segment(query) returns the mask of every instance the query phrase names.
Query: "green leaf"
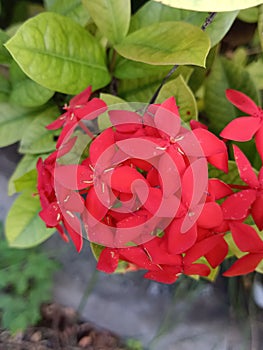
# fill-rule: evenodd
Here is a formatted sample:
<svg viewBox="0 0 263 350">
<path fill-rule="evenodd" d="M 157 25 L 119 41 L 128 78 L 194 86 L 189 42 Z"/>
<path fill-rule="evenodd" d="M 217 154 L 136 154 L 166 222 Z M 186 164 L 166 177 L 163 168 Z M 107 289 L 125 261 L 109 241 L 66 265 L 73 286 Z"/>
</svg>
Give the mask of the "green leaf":
<svg viewBox="0 0 263 350">
<path fill-rule="evenodd" d="M 54 117 L 59 116 L 59 111 L 56 106 L 52 106 L 39 113 L 25 131 L 21 140 L 19 151 L 22 153 L 27 153 L 36 154 L 50 152 L 56 149 L 56 143 L 54 139 L 54 135 L 56 135 L 58 131 L 51 131 L 46 128 L 47 125 L 54 121 Z"/>
<path fill-rule="evenodd" d="M 232 11 L 243 9 L 256 6 L 262 4 L 262 0 L 220 0 L 221 1 L 215 0 L 186 0 L 188 1 L 182 0 L 153 0 L 159 2 L 160 2 L 173 7 L 178 8 L 191 10 L 198 11 L 219 12 Z"/>
<path fill-rule="evenodd" d="M 32 170 L 35 169 L 37 161 L 39 157 L 36 155 L 27 154 L 21 159 L 12 175 L 9 180 L 8 187 L 8 193 L 10 196 L 17 192 L 16 188 L 15 181 L 22 177 L 23 175 Z M 42 158 L 46 158 L 43 155 L 42 156 Z"/>
<path fill-rule="evenodd" d="M 160 75 L 156 75 L 139 79 L 127 79 L 119 81 L 118 93 L 120 97 L 127 101 L 133 102 L 136 101 L 141 102 L 145 102 L 145 103 L 149 102 L 158 86 L 159 86 L 163 79 L 163 74 L 158 74 Z"/>
<path fill-rule="evenodd" d="M 248 65 L 246 68 L 250 75 L 254 81 L 256 85 L 259 90 L 263 90 L 263 60 L 261 59 L 257 60 L 259 61 L 255 61 Z"/>
<path fill-rule="evenodd" d="M 52 91 L 38 84 L 32 80 L 27 77 L 17 64 L 13 61 L 10 67 L 10 73 L 12 86 L 12 90 L 10 96 L 10 101 L 11 103 L 25 107 L 35 107 L 40 106 L 44 104 L 54 95 L 54 91 Z"/>
<path fill-rule="evenodd" d="M 197 119 L 198 112 L 196 102 L 194 96 L 192 92 L 181 75 L 179 77 L 170 81 L 163 86 L 160 92 L 156 101 L 158 103 L 162 103 L 166 99 L 174 95 L 176 102 L 179 107 L 180 115 L 183 121 L 187 122 L 192 119 Z"/>
<path fill-rule="evenodd" d="M 134 111 L 135 110 L 139 109 L 142 105 L 136 103 L 136 105 L 127 103 L 127 102 L 119 97 L 110 94 L 102 93 L 101 92 L 100 97 L 105 103 L 106 103 L 108 107 L 107 111 L 100 115 L 97 119 L 98 126 L 100 131 L 104 130 L 107 128 L 112 127 L 112 124 L 109 117 L 108 112 L 108 111 L 117 109 Z"/>
<path fill-rule="evenodd" d="M 33 110 L 11 105 L 6 103 L 0 103 L 0 147 L 3 147 L 9 145 L 18 141 L 22 138 L 25 131 L 28 126 L 34 119 L 39 112 L 39 110 Z"/>
<path fill-rule="evenodd" d="M 0 76 L 0 102 L 4 102 L 7 101 L 10 93 L 10 84 L 7 78 L 5 78 L 1 73 Z"/>
<path fill-rule="evenodd" d="M 263 6 L 262 4 L 259 8 L 258 26 L 258 34 L 261 46 L 261 49 L 263 49 L 263 34 L 262 36 L 263 30 Z"/>
<path fill-rule="evenodd" d="M 144 6 L 140 8 L 132 18 L 131 22 L 130 31 L 131 32 L 150 25 L 154 23 L 170 21 L 184 21 L 200 27 L 202 26 L 208 16 L 207 12 L 202 13 L 202 12 L 191 11 L 174 8 L 155 1 L 148 1 Z M 230 28 L 234 21 L 239 11 L 231 11 L 233 12 L 218 13 L 210 26 L 207 27 L 206 32 L 209 36 L 211 41 L 211 46 L 216 45 L 223 38 Z"/>
<path fill-rule="evenodd" d="M 225 173 L 210 165 L 209 166 L 209 178 L 215 178 L 220 180 L 228 184 L 243 185 L 245 185 L 243 181 L 240 178 L 239 172 L 235 162 L 233 161 L 228 161 L 228 173 Z"/>
<path fill-rule="evenodd" d="M 42 13 L 28 20 L 19 28 L 17 32 L 5 45 L 8 50 L 21 68 L 31 79 L 49 89 L 73 95 L 79 93 L 89 85 L 95 90 L 107 85 L 110 81 L 110 77 L 105 64 L 105 54 L 102 48 L 92 35 L 79 25 L 72 20 L 59 14 L 51 13 Z M 59 37 L 59 41 L 54 39 Z"/>
<path fill-rule="evenodd" d="M 259 13 L 259 9 L 256 7 L 251 7 L 253 8 L 244 9 L 246 10 L 241 10 L 238 15 L 238 19 L 240 19 L 242 21 L 249 23 L 256 23 L 258 20 Z"/>
<path fill-rule="evenodd" d="M 27 190 L 36 191 L 37 179 L 37 173 L 36 169 L 33 169 L 14 181 L 16 192 L 21 192 L 25 190 Z"/>
<path fill-rule="evenodd" d="M 123 37 L 124 39 L 129 29 L 131 10 L 130 0 L 83 0 L 83 4 L 88 10 L 95 23 L 101 32 L 112 44 L 116 44 L 122 41 Z"/>
<path fill-rule="evenodd" d="M 4 31 L 0 29 L 0 63 L 6 64 L 10 63 L 10 62 L 12 59 L 9 53 L 3 45 L 9 38 L 9 35 Z"/>
<path fill-rule="evenodd" d="M 62 15 L 66 16 L 70 18 L 81 25 L 84 26 L 89 22 L 90 16 L 87 10 L 84 6 L 82 2 L 82 0 L 54 0 L 52 1 L 46 1 L 45 8 L 46 6 L 47 11 L 58 13 Z"/>
<path fill-rule="evenodd" d="M 150 64 L 158 65 L 181 64 L 190 64 L 202 66 L 205 66 L 205 60 L 210 48 L 210 41 L 208 36 L 200 29 L 190 24 L 183 22 L 164 22 L 160 23 L 156 23 L 138 30 L 128 35 L 121 44 L 115 46 L 116 51 L 121 55 L 129 59 Z"/>
<path fill-rule="evenodd" d="M 248 72 L 241 66 L 223 57 L 217 57 L 214 62 L 205 84 L 205 94 L 204 98 L 205 108 L 205 114 L 209 121 L 209 125 L 214 132 L 218 133 L 234 118 L 241 114 L 225 97 L 225 90 L 228 88 L 239 90 L 251 97 L 259 105 L 259 98 L 258 91 Z"/>
<path fill-rule="evenodd" d="M 55 229 L 50 229 L 46 228 L 45 224 L 40 218 L 38 214 L 41 209 L 40 202 L 38 197 L 33 196 L 31 192 L 23 192 L 15 201 L 12 206 L 7 216 L 5 229 L 6 237 L 8 241 L 10 246 L 14 247 L 23 248 L 29 248 L 33 246 L 37 245 L 41 243 L 51 236 L 55 231 Z"/>
<path fill-rule="evenodd" d="M 92 242 L 90 242 L 90 244 L 91 250 L 96 260 L 98 260 L 101 253 L 104 248 L 105 247 Z"/>
<path fill-rule="evenodd" d="M 110 94 L 102 93 L 100 95 L 100 99 L 102 99 L 107 105 L 108 106 L 119 104 L 123 104 L 127 102 L 125 101 L 119 97 Z M 112 127 L 112 124 L 109 117 L 107 111 L 99 116 L 97 120 L 98 124 L 98 127 L 100 131 L 104 130 L 109 127 Z"/>
<path fill-rule="evenodd" d="M 171 70 L 173 66 L 162 66 L 146 64 L 141 62 L 132 61 L 125 58 L 120 57 L 117 61 L 114 72 L 114 76 L 119 79 L 135 79 L 154 76 L 162 74 L 164 78 L 167 73 Z M 173 74 L 173 78 L 182 74 L 185 78 L 189 78 L 189 72 L 192 72 L 192 68 L 185 66 L 179 66 Z"/>
<path fill-rule="evenodd" d="M 114 76 L 119 79 L 134 79 L 148 77 L 162 73 L 164 77 L 168 72 L 169 72 L 172 67 L 173 66 L 164 66 L 152 65 L 140 62 L 129 60 L 125 58 L 120 57 L 117 62 L 114 71 Z"/>
</svg>

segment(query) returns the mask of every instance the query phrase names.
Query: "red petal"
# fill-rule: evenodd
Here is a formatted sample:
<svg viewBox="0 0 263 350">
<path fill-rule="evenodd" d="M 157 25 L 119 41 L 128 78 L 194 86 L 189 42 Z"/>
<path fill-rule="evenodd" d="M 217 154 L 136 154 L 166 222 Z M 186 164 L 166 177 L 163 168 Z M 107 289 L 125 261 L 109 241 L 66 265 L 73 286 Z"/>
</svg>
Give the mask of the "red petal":
<svg viewBox="0 0 263 350">
<path fill-rule="evenodd" d="M 114 242 L 116 247 L 120 247 L 121 248 L 129 246 L 130 243 L 137 244 L 135 245 L 139 244 L 142 238 L 142 235 L 151 237 L 151 230 L 149 233 L 147 227 L 147 221 L 146 223 L 147 218 L 135 214 L 130 216 L 129 216 L 122 220 L 117 223 L 117 228 Z"/>
<path fill-rule="evenodd" d="M 99 222 L 106 214 L 108 210 L 109 209 L 102 204 L 100 199 L 99 199 L 94 187 L 91 187 L 88 193 L 86 198 L 85 205 L 87 210 L 85 213 L 85 223 L 88 227 L 89 225 L 93 226 Z"/>
<path fill-rule="evenodd" d="M 61 128 L 64 124 L 66 120 L 67 116 L 67 113 L 63 113 L 65 114 L 60 115 L 57 119 L 45 127 L 49 130 L 55 130 Z"/>
<path fill-rule="evenodd" d="M 75 115 L 78 120 L 92 120 L 96 118 L 100 115 L 106 111 L 107 106 L 105 103 L 105 102 L 98 98 L 93 98 L 93 99 L 86 104 L 86 105 L 81 108 L 75 109 L 74 112 Z"/>
<path fill-rule="evenodd" d="M 200 122 L 195 120 L 190 120 L 190 126 L 192 130 L 196 129 L 201 128 L 208 130 L 208 127 Z"/>
<path fill-rule="evenodd" d="M 259 230 L 263 230 L 263 209 L 262 211 L 263 205 L 263 194 L 261 194 L 261 195 L 257 197 L 255 201 L 252 205 L 251 212 L 253 218 Z"/>
<path fill-rule="evenodd" d="M 76 248 L 77 252 L 80 252 L 82 248 L 83 244 L 83 239 L 82 237 L 80 224 L 79 223 L 79 228 L 76 232 L 73 228 L 67 221 L 63 220 L 64 225 L 66 229 Z"/>
<path fill-rule="evenodd" d="M 215 202 L 207 202 L 209 203 L 205 203 L 201 213 L 197 220 L 197 225 L 208 229 L 219 226 L 222 223 L 223 219 L 222 209 L 221 209 L 220 205 Z"/>
<path fill-rule="evenodd" d="M 191 275 L 208 276 L 210 274 L 210 270 L 208 266 L 204 264 L 195 263 L 189 266 L 185 266 L 184 269 L 183 273 L 187 275 Z"/>
<path fill-rule="evenodd" d="M 78 165 L 73 164 L 69 165 L 65 165 L 57 166 L 55 169 L 54 175 L 56 183 L 58 182 L 61 185 L 69 189 L 73 189 L 74 190 L 78 189 L 80 190 L 88 187 L 92 185 L 93 183 L 93 171 L 89 168 L 83 165 Z"/>
<path fill-rule="evenodd" d="M 164 142 L 164 140 L 160 139 L 160 143 L 159 140 L 155 138 L 149 137 L 145 137 L 143 138 L 132 138 L 126 139 L 119 141 L 116 142 L 116 145 L 124 152 L 131 157 L 145 160 L 150 159 L 164 153 L 166 148 L 167 147 L 162 147 Z M 160 145 L 158 144 L 161 143 Z"/>
<path fill-rule="evenodd" d="M 142 127 L 142 117 L 138 114 L 137 113 L 132 111 L 118 110 L 110 110 L 108 113 L 112 124 L 116 129 L 118 132 L 127 133 L 132 133 Z"/>
<path fill-rule="evenodd" d="M 211 250 L 218 245 L 218 243 L 222 240 L 222 236 L 220 235 L 213 235 L 198 242 L 187 251 L 185 255 L 184 260 L 185 264 L 190 264 L 194 262 L 198 259 L 206 254 Z"/>
<path fill-rule="evenodd" d="M 218 169 L 224 171 L 222 172 L 228 173 L 228 156 L 227 149 L 225 149 L 225 152 L 220 153 L 207 157 L 207 161 L 211 164 Z"/>
<path fill-rule="evenodd" d="M 223 198 L 232 194 L 233 192 L 229 185 L 226 184 L 222 181 L 218 179 L 209 179 L 209 188 L 208 192 L 213 196 L 215 200 L 218 200 Z"/>
<path fill-rule="evenodd" d="M 224 273 L 223 272 L 223 276 L 229 277 L 247 274 L 254 271 L 263 258 L 263 254 L 248 254 L 240 258 Z"/>
<path fill-rule="evenodd" d="M 225 220 L 242 220 L 246 218 L 249 210 L 256 197 L 256 191 L 252 190 L 244 190 L 237 193 L 235 193 L 229 196 L 221 205 L 222 211 L 223 211 L 223 215 Z"/>
<path fill-rule="evenodd" d="M 99 257 L 97 265 L 97 269 L 106 273 L 113 273 L 116 269 L 118 265 L 119 257 L 119 255 L 116 249 L 108 248 L 104 248 L 101 253 Z"/>
<path fill-rule="evenodd" d="M 154 167 L 152 167 L 148 172 L 146 176 L 146 178 L 148 182 L 151 185 L 149 186 L 155 187 L 160 186 L 160 181 L 158 172 L 156 168 Z"/>
<path fill-rule="evenodd" d="M 201 159 L 196 160 L 190 164 L 184 173 L 182 180 L 182 199 L 185 204 L 188 208 L 193 208 L 197 205 L 207 192 L 208 182 L 208 173 L 206 160 L 203 158 L 199 158 Z"/>
<path fill-rule="evenodd" d="M 146 249 L 147 253 L 151 258 L 151 259 L 154 264 L 160 264 L 181 266 L 182 264 L 182 259 L 181 255 L 178 255 L 170 254 L 165 250 L 161 247 L 162 239 L 157 237 L 153 239 L 144 244 L 144 249 Z"/>
<path fill-rule="evenodd" d="M 260 238 L 258 234 L 252 227 L 248 225 L 243 223 L 234 222 L 230 224 L 230 228 L 234 240 L 239 249 L 244 252 L 258 252 L 262 250 L 263 250 L 263 242 Z"/>
<path fill-rule="evenodd" d="M 160 107 L 158 108 L 154 117 L 154 119 L 155 125 L 158 130 L 160 134 L 165 133 L 168 137 L 168 138 L 172 137 L 176 137 L 181 127 L 181 121 L 179 116 L 178 109 L 176 105 L 174 97 L 171 97 L 162 103 Z"/>
<path fill-rule="evenodd" d="M 114 153 L 114 147 L 112 146 L 115 142 L 114 137 L 114 133 L 112 129 L 113 128 L 109 128 L 105 130 L 102 133 L 94 139 L 91 144 L 89 150 L 90 160 L 93 167 L 98 166 L 100 166 L 96 164 L 99 158 L 100 158 L 100 164 L 102 164 L 101 167 L 105 169 L 109 165 L 107 161 L 105 165 L 103 162 L 105 163 L 104 159 L 110 160 Z M 103 155 L 104 157 L 101 156 Z"/>
<path fill-rule="evenodd" d="M 81 197 L 79 193 L 72 191 L 68 191 L 66 192 L 67 194 L 62 197 L 61 198 L 58 194 L 58 198 L 61 204 L 59 204 L 63 207 L 63 211 L 66 210 L 68 210 L 72 212 L 82 213 L 84 209 L 84 201 L 82 197 Z"/>
<path fill-rule="evenodd" d="M 252 188 L 255 188 L 259 186 L 259 183 L 256 174 L 255 174 L 249 161 L 241 150 L 235 145 L 233 145 L 234 155 L 241 179 L 246 183 Z"/>
<path fill-rule="evenodd" d="M 63 156 L 68 153 L 72 149 L 75 144 L 77 140 L 77 136 L 76 136 L 74 137 L 73 137 L 66 142 L 61 145 L 57 152 L 57 158 L 59 158 Z"/>
<path fill-rule="evenodd" d="M 263 124 L 262 124 L 256 133 L 255 137 L 255 141 L 257 149 L 258 152 L 261 158 L 261 159 L 263 163 Z"/>
<path fill-rule="evenodd" d="M 58 222 L 62 220 L 61 210 L 60 209 L 57 203 L 53 202 L 54 203 L 50 203 L 48 207 L 44 208 L 43 210 L 39 212 L 39 215 L 44 222 L 45 222 L 48 227 L 55 227 L 58 223 Z"/>
<path fill-rule="evenodd" d="M 137 246 L 139 247 L 136 247 L 120 249 L 120 258 L 132 263 L 144 269 L 156 269 L 157 271 L 158 267 L 154 265 L 153 265 L 148 256 L 141 246 Z"/>
<path fill-rule="evenodd" d="M 222 141 L 209 131 L 202 128 L 198 128 L 198 129 L 193 130 L 193 132 L 201 146 L 205 156 L 207 157 L 215 155 L 219 153 L 221 153 L 225 154 L 227 151 L 225 143 Z"/>
<path fill-rule="evenodd" d="M 178 278 L 181 271 L 178 268 L 178 272 L 176 269 L 174 273 L 168 272 L 162 270 L 158 271 L 149 271 L 144 275 L 144 279 L 145 278 L 156 281 L 156 282 L 170 284 L 174 283 Z"/>
<path fill-rule="evenodd" d="M 221 240 L 217 243 L 216 247 L 215 247 L 205 254 L 205 257 L 209 263 L 213 268 L 215 268 L 221 264 L 224 260 L 228 253 L 228 245 L 224 239 L 222 235 L 221 237 Z"/>
<path fill-rule="evenodd" d="M 165 231 L 165 235 L 167 235 L 168 243 L 168 252 L 172 254 L 179 254 L 184 252 L 193 246 L 196 241 L 197 237 L 197 232 L 196 227 L 195 225 L 191 227 L 191 229 L 184 233 L 181 232 L 181 230 L 182 220 L 176 219 L 174 219 L 172 223 L 170 225 Z"/>
<path fill-rule="evenodd" d="M 133 182 L 135 187 L 138 180 L 145 184 L 145 186 L 144 187 L 143 185 L 144 191 L 148 188 L 148 185 L 145 179 L 142 174 L 138 172 L 135 168 L 132 168 L 128 166 L 122 166 L 115 168 L 111 176 L 110 183 L 110 187 L 115 190 L 122 192 L 130 193 L 134 192 L 132 190 Z M 147 192 L 146 195 L 147 197 Z"/>
<path fill-rule="evenodd" d="M 142 205 L 152 214 L 156 217 L 161 218 L 174 218 L 176 214 L 180 204 L 180 199 L 179 199 L 175 196 L 172 195 L 168 197 L 164 197 L 161 190 L 158 188 L 149 187 L 148 196 L 146 201 Z M 140 196 L 138 192 L 138 197 L 143 201 L 144 198 Z"/>
<path fill-rule="evenodd" d="M 160 158 L 158 166 L 159 176 L 161 180 L 161 184 L 164 196 L 169 196 L 177 191 L 181 186 L 181 176 L 184 171 L 186 167 L 185 162 L 182 155 L 176 150 L 172 147 L 169 147 L 169 150 L 163 154 Z"/>
<path fill-rule="evenodd" d="M 93 87 L 89 86 L 87 88 L 75 96 L 70 100 L 69 106 L 71 107 L 75 107 L 80 106 L 86 103 L 89 99 L 92 92 L 92 88 Z"/>
<path fill-rule="evenodd" d="M 246 95 L 240 91 L 229 89 L 226 90 L 226 95 L 227 99 L 239 109 L 244 112 L 251 115 L 256 114 L 258 114 L 259 110 L 258 106 L 255 103 L 255 102 Z"/>
<path fill-rule="evenodd" d="M 233 119 L 223 130 L 220 134 L 221 137 L 227 139 L 237 141 L 246 141 L 251 140 L 255 133 L 256 133 L 260 126 L 261 122 L 260 118 L 248 117 L 241 117 L 239 118 Z"/>
</svg>

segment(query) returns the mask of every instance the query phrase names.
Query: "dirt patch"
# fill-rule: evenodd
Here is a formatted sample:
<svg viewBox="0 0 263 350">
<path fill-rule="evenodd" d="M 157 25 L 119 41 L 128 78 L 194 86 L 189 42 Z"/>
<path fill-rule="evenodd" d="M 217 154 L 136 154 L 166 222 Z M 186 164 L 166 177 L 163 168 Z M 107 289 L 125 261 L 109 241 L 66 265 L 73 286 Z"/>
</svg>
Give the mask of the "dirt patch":
<svg viewBox="0 0 263 350">
<path fill-rule="evenodd" d="M 61 350 L 81 350 L 85 349 L 90 350 L 127 350 L 122 341 L 117 335 L 106 330 L 100 329 L 90 323 L 79 320 L 78 316 L 74 309 L 68 307 L 64 307 L 57 304 L 49 304 L 43 306 L 41 311 L 42 317 L 41 321 L 34 327 L 30 327 L 25 331 L 12 336 L 8 331 L 2 330 L 0 333 L 0 350 L 48 350 L 52 349 Z"/>
</svg>

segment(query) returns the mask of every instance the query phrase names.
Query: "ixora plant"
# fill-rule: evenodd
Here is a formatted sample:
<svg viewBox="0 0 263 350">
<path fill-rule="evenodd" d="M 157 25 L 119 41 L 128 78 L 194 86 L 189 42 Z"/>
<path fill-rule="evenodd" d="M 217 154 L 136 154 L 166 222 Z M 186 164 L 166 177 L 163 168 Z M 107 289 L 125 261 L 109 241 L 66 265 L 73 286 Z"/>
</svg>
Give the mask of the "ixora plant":
<svg viewBox="0 0 263 350">
<path fill-rule="evenodd" d="M 263 111 L 260 107 L 259 91 L 263 86 L 258 76 L 263 63 L 256 60 L 257 54 L 248 61 L 246 49 L 232 50 L 230 59 L 220 49 L 222 40 L 237 17 L 242 21 L 255 23 L 253 43 L 261 53 L 263 7 L 260 1 L 218 1 L 178 1 L 146 1 L 136 12 L 130 0 L 67 1 L 46 0 L 40 14 L 28 20 L 18 28 L 1 31 L 0 61 L 7 70 L 7 77 L 1 76 L 0 146 L 5 146 L 20 140 L 19 151 L 24 154 L 9 182 L 9 193 L 22 192 L 13 204 L 6 221 L 6 236 L 11 246 L 23 248 L 40 244 L 57 230 L 65 241 L 71 239 L 79 252 L 82 248 L 83 239 L 87 239 L 98 262 L 97 268 L 107 273 L 146 270 L 145 277 L 162 283 L 174 283 L 180 275 L 205 276 L 211 280 L 215 279 L 224 260 L 234 256 L 236 260 L 228 270 L 221 272 L 226 276 L 234 276 L 254 271 L 263 272 L 263 210 Z M 257 23 L 260 35 L 255 35 Z M 240 117 L 240 110 L 247 115 Z M 59 110 L 64 103 L 62 115 Z"/>
</svg>

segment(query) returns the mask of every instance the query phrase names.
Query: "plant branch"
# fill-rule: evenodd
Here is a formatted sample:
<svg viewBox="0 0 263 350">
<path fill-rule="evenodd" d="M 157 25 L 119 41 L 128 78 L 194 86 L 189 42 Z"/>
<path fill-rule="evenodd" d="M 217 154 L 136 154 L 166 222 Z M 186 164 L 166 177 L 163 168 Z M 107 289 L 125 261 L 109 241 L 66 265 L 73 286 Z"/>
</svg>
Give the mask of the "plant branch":
<svg viewBox="0 0 263 350">
<path fill-rule="evenodd" d="M 149 104 L 153 104 L 157 98 L 161 89 L 163 86 L 174 72 L 178 69 L 179 65 L 177 64 L 172 67 L 172 68 L 164 78 L 159 86 L 152 97 L 149 103 Z M 212 23 L 217 13 L 215 12 L 211 12 L 207 18 L 205 20 L 201 27 L 201 30 L 205 31 L 208 26 Z"/>
</svg>

